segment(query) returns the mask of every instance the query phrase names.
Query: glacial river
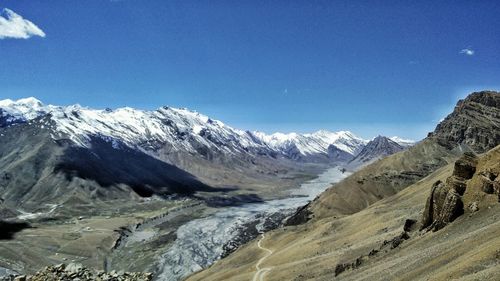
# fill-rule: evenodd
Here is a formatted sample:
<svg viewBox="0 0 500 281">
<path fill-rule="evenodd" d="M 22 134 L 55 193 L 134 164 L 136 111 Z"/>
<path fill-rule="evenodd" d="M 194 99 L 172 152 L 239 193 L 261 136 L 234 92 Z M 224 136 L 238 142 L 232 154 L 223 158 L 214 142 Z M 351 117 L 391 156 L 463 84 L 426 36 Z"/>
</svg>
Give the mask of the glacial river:
<svg viewBox="0 0 500 281">
<path fill-rule="evenodd" d="M 321 174 L 316 178 L 301 185 L 298 189 L 291 191 L 289 198 L 267 201 L 260 203 L 250 203 L 233 207 L 226 207 L 207 217 L 191 221 L 181 226 L 177 231 L 177 238 L 167 252 L 161 256 L 158 264 L 159 272 L 156 280 L 167 281 L 173 281 L 180 280 L 192 273 L 207 267 L 219 259 L 224 252 L 223 246 L 234 239 L 238 234 L 244 224 L 255 221 L 257 228 L 264 223 L 265 218 L 277 213 L 292 214 L 297 208 L 306 204 L 334 183 L 349 175 L 339 171 L 339 167 L 334 167 Z"/>
</svg>

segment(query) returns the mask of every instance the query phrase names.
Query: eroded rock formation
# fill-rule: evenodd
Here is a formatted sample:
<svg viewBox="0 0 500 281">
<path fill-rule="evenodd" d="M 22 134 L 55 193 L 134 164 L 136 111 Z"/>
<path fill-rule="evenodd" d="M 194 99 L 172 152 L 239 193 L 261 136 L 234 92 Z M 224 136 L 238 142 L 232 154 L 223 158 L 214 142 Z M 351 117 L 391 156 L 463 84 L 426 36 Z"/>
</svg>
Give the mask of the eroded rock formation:
<svg viewBox="0 0 500 281">
<path fill-rule="evenodd" d="M 431 194 L 427 200 L 421 222 L 421 229 L 424 229 L 436 231 L 442 228 L 464 213 L 464 205 L 461 197 L 464 193 L 467 187 L 467 180 L 471 179 L 476 171 L 477 161 L 477 157 L 472 153 L 466 153 L 459 159 L 455 163 L 453 175 L 447 178 L 446 182 L 438 181 L 432 186 Z"/>
</svg>

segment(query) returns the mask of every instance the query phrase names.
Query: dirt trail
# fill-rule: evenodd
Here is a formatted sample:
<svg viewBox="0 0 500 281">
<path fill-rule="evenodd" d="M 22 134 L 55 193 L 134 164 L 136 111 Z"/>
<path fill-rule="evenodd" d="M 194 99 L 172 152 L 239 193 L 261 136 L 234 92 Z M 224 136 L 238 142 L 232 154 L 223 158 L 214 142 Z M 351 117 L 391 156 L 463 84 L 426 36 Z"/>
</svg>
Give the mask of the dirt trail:
<svg viewBox="0 0 500 281">
<path fill-rule="evenodd" d="M 273 253 L 273 251 L 269 249 L 262 246 L 261 247 L 261 242 L 265 239 L 265 235 L 263 232 L 257 244 L 258 248 L 267 252 L 265 256 L 261 258 L 260 258 L 255 267 L 257 271 L 256 272 L 252 280 L 255 281 L 262 281 L 264 277 L 265 273 L 269 272 L 272 268 L 270 267 L 260 268 L 261 263 Z"/>
</svg>

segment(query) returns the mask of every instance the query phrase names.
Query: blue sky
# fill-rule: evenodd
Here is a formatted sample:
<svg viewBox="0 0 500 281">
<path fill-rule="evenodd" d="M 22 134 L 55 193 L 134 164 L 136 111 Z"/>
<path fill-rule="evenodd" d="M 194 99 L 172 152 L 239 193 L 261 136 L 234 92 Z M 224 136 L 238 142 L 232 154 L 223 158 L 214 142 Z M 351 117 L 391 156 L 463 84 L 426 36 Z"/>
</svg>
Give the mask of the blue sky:
<svg viewBox="0 0 500 281">
<path fill-rule="evenodd" d="M 0 3 L 0 8 L 8 8 L 21 17 L 20 25 L 28 21 L 34 25 L 4 34 L 0 42 L 0 99 L 34 96 L 46 103 L 61 104 L 77 103 L 98 108 L 128 106 L 150 109 L 165 105 L 194 109 L 238 128 L 270 132 L 287 131 L 309 132 L 320 129 L 338 130 L 346 129 L 366 138 L 380 134 L 418 139 L 423 138 L 447 112 L 451 111 L 458 98 L 473 90 L 500 88 L 500 1 L 227 1 L 51 0 L 5 0 Z"/>
</svg>

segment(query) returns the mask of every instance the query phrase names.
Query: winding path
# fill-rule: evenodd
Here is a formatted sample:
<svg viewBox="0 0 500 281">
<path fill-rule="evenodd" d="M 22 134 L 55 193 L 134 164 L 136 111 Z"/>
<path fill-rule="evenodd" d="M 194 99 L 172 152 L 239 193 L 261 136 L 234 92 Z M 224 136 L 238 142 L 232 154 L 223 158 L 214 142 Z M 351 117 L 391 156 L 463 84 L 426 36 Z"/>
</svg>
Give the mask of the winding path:
<svg viewBox="0 0 500 281">
<path fill-rule="evenodd" d="M 261 258 L 260 258 L 255 267 L 257 271 L 254 275 L 252 280 L 255 281 L 262 281 L 265 274 L 265 273 L 269 272 L 272 268 L 270 267 L 260 268 L 261 263 L 273 253 L 273 251 L 269 249 L 262 246 L 261 247 L 261 243 L 265 237 L 265 233 L 262 233 L 260 238 L 257 244 L 258 248 L 267 252 L 265 256 Z"/>
</svg>

